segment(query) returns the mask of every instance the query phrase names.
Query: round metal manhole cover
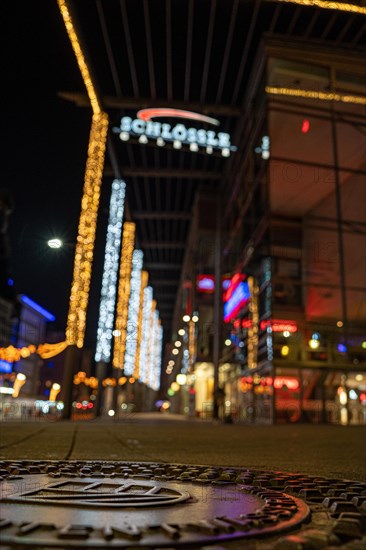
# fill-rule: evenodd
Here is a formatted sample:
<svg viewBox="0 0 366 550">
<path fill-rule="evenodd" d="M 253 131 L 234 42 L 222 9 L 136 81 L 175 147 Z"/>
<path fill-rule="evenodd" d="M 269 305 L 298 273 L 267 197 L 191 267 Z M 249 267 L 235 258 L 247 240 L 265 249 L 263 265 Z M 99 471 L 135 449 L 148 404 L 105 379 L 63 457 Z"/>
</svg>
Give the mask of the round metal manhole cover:
<svg viewBox="0 0 366 550">
<path fill-rule="evenodd" d="M 238 539 L 280 536 L 290 530 L 302 527 L 310 518 L 309 505 L 318 505 L 324 497 L 312 489 L 314 478 L 277 472 L 267 472 L 236 468 L 179 465 L 173 464 L 111 462 L 60 462 L 23 461 L 15 463 L 2 462 L 0 466 L 1 486 L 1 505 L 0 538 L 2 546 L 62 548 L 72 547 L 87 548 L 176 548 L 183 547 L 192 548 L 215 544 L 243 543 Z M 331 481 L 322 485 L 324 490 L 333 486 Z M 360 495 L 366 486 L 359 486 Z"/>
</svg>

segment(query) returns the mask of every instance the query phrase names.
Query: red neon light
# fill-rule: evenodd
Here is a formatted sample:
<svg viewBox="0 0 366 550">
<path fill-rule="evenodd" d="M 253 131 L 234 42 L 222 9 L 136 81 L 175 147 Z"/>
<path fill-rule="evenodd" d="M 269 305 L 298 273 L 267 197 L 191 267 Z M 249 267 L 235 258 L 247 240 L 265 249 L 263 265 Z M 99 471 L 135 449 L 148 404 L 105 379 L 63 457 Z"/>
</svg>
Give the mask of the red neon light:
<svg viewBox="0 0 366 550">
<path fill-rule="evenodd" d="M 305 134 L 309 132 L 310 128 L 310 121 L 306 119 L 304 119 L 302 123 L 301 132 Z"/>
<path fill-rule="evenodd" d="M 197 289 L 202 293 L 213 293 L 215 288 L 215 279 L 213 275 L 206 275 L 202 274 L 197 276 Z"/>
<path fill-rule="evenodd" d="M 137 118 L 138 118 L 147 122 L 154 118 L 168 117 L 177 118 L 183 118 L 188 119 L 195 120 L 208 123 L 217 126 L 221 123 L 218 120 L 201 114 L 189 111 L 177 109 L 169 108 L 150 108 L 146 109 L 143 109 L 137 112 Z"/>
<path fill-rule="evenodd" d="M 288 377 L 276 376 L 274 379 L 273 385 L 275 389 L 282 389 L 284 385 L 285 386 L 290 390 L 297 390 L 299 387 L 299 380 L 296 378 L 292 377 Z"/>
<path fill-rule="evenodd" d="M 273 332 L 282 332 L 289 331 L 287 332 L 293 333 L 297 332 L 298 328 L 296 323 L 291 321 L 283 320 L 264 320 L 266 321 L 261 321 L 260 325 L 260 329 L 264 331 L 267 327 L 271 327 Z"/>
<path fill-rule="evenodd" d="M 251 328 L 252 326 L 252 320 L 250 319 L 243 319 L 241 324 L 242 328 Z"/>
<path fill-rule="evenodd" d="M 225 302 L 229 300 L 235 290 L 240 283 L 240 282 L 244 281 L 246 277 L 244 274 L 236 273 L 231 279 L 229 287 L 228 287 L 223 296 L 223 298 Z"/>
</svg>

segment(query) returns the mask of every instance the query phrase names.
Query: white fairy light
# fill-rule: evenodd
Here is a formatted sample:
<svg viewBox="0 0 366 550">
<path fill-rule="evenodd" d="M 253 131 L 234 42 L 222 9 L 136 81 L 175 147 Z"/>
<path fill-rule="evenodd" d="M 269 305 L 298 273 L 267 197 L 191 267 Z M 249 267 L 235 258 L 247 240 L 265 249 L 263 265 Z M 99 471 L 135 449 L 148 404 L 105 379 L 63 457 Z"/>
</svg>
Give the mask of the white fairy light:
<svg viewBox="0 0 366 550">
<path fill-rule="evenodd" d="M 122 229 L 122 223 L 124 207 L 126 185 L 124 181 L 117 179 L 113 181 L 112 186 L 106 242 L 101 295 L 99 314 L 95 360 L 100 361 L 109 362 L 111 355 L 112 335 L 114 320 L 114 315 L 116 299 L 119 257 Z"/>
<path fill-rule="evenodd" d="M 149 345 L 150 329 L 150 325 L 152 310 L 152 302 L 153 292 L 152 287 L 148 286 L 144 289 L 143 311 L 142 328 L 142 334 L 140 350 L 139 367 L 139 377 L 142 382 L 146 384 L 148 381 L 147 377 L 148 375 L 148 353 Z"/>
<path fill-rule="evenodd" d="M 135 366 L 135 361 L 137 345 L 138 322 L 140 303 L 141 277 L 141 273 L 143 261 L 143 251 L 135 249 L 133 253 L 132 260 L 132 267 L 130 287 L 130 292 L 128 313 L 126 345 L 124 365 L 125 376 L 132 376 Z"/>
</svg>

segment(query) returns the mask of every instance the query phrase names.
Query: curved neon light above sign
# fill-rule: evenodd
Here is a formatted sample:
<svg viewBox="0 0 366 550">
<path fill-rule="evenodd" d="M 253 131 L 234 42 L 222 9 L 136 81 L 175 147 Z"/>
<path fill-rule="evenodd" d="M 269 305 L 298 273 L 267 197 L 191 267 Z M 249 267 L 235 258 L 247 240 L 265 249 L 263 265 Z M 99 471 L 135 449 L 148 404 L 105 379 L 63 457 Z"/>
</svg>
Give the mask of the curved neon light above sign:
<svg viewBox="0 0 366 550">
<path fill-rule="evenodd" d="M 162 147 L 169 143 L 176 149 L 181 149 L 183 145 L 188 146 L 192 152 L 204 152 L 211 155 L 214 151 L 221 152 L 222 157 L 229 157 L 232 151 L 236 151 L 238 148 L 231 144 L 230 136 L 228 133 L 206 129 L 186 126 L 180 121 L 170 124 L 165 121 L 159 121 L 153 119 L 166 118 L 172 118 L 185 119 L 208 123 L 215 126 L 221 124 L 218 120 L 201 114 L 189 111 L 171 108 L 146 108 L 138 111 L 135 120 L 129 116 L 122 116 L 119 127 L 114 127 L 112 132 L 117 133 L 122 141 L 127 141 L 132 137 L 137 138 L 139 143 L 144 144 L 155 141 L 155 145 Z"/>
<path fill-rule="evenodd" d="M 197 113 L 189 111 L 171 108 L 149 108 L 147 109 L 143 109 L 137 112 L 137 118 L 138 118 L 147 122 L 154 118 L 161 118 L 165 117 L 174 118 L 182 118 L 186 119 L 195 120 L 208 123 L 214 125 L 219 126 L 220 122 L 216 119 Z"/>
</svg>

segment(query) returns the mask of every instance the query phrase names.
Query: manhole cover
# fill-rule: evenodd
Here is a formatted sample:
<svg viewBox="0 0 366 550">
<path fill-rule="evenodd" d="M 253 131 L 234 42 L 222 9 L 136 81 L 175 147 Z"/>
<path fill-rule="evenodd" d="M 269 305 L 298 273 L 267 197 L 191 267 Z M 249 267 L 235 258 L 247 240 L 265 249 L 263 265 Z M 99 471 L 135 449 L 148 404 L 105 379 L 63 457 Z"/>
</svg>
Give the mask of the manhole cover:
<svg viewBox="0 0 366 550">
<path fill-rule="evenodd" d="M 3 546 L 41 547 L 118 548 L 161 548 L 196 547 L 224 543 L 230 546 L 237 539 L 282 536 L 287 531 L 300 528 L 310 520 L 310 506 L 315 513 L 326 510 L 324 499 L 328 491 L 339 489 L 336 495 L 328 497 L 328 513 L 336 519 L 343 512 L 360 513 L 356 505 L 366 506 L 366 485 L 340 481 L 335 485 L 334 480 L 273 472 L 267 472 L 238 468 L 179 465 L 175 464 L 108 462 L 58 462 L 22 461 L 17 463 L 5 462 L 0 463 L 1 489 L 1 505 L 0 538 Z M 362 540 L 362 523 L 360 531 L 354 538 Z M 328 529 L 331 542 L 337 535 Z M 353 529 L 357 519 L 353 517 Z M 347 498 L 339 492 L 348 493 Z M 342 511 L 339 502 L 343 503 Z"/>
</svg>

